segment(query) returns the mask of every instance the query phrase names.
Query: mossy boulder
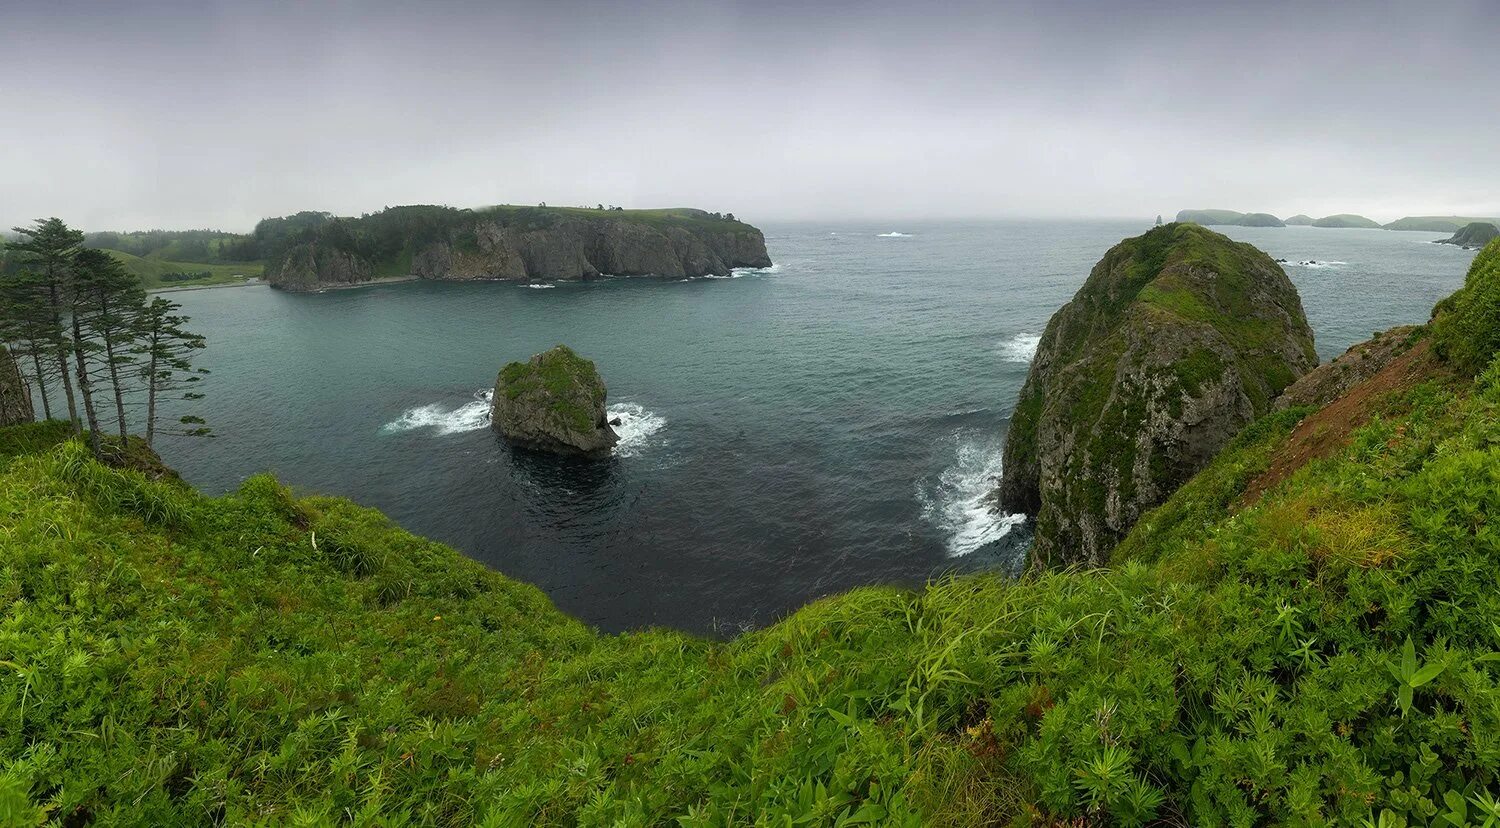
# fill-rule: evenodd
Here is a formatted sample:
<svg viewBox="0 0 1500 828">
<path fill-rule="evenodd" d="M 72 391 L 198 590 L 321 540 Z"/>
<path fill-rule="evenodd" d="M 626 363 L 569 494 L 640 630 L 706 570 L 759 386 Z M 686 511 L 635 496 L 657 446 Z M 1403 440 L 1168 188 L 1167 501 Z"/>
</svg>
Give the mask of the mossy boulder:
<svg viewBox="0 0 1500 828">
<path fill-rule="evenodd" d="M 1244 426 L 1269 410 L 1280 392 L 1317 363 L 1312 336 L 1297 292 L 1281 267 L 1261 251 L 1194 224 L 1172 223 L 1114 246 L 1097 265 L 1072 300 L 1053 316 L 1044 333 L 1006 436 L 1000 506 L 1035 516 L 1034 564 L 1101 564 L 1142 513 L 1159 504 L 1206 463 Z"/>
<path fill-rule="evenodd" d="M 1474 374 L 1484 369 L 1500 350 L 1500 238 L 1488 244 L 1475 258 L 1466 277 L 1464 287 L 1435 306 L 1432 325 L 1435 350 L 1440 356 L 1460 370 Z"/>
<path fill-rule="evenodd" d="M 566 346 L 559 345 L 524 362 L 512 362 L 502 369 L 497 380 L 492 405 L 492 424 L 506 440 L 523 447 L 565 455 L 599 456 L 608 454 L 619 439 L 606 419 L 606 387 L 593 362 L 580 356 Z"/>
</svg>

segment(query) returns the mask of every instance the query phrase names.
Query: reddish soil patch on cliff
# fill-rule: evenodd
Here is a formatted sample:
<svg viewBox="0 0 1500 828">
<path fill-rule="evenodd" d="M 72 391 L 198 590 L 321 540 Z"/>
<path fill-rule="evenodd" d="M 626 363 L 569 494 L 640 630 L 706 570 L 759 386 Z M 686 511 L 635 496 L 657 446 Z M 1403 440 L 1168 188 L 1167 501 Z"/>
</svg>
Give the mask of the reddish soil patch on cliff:
<svg viewBox="0 0 1500 828">
<path fill-rule="evenodd" d="M 1242 508 L 1256 503 L 1267 490 L 1286 479 L 1310 461 L 1328 456 L 1346 444 L 1352 432 L 1369 421 L 1376 412 L 1379 402 L 1394 392 L 1405 390 L 1441 371 L 1428 343 L 1424 339 L 1365 381 L 1354 386 L 1342 396 L 1302 420 L 1273 457 L 1268 468 L 1248 484 L 1238 504 Z"/>
</svg>

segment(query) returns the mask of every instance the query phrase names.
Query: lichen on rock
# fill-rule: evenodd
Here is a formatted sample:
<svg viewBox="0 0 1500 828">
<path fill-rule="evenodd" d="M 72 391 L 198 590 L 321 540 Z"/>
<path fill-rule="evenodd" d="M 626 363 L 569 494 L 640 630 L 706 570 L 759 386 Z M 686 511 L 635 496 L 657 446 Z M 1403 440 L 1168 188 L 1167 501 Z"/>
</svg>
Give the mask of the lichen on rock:
<svg viewBox="0 0 1500 828">
<path fill-rule="evenodd" d="M 1074 298 L 1053 316 L 1044 333 L 1007 433 L 999 504 L 1007 511 L 1035 515 L 1034 564 L 1099 564 L 1145 511 L 1159 504 L 1211 458 L 1242 427 L 1269 410 L 1281 391 L 1317 363 L 1312 336 L 1298 294 L 1281 267 L 1259 250 L 1194 224 L 1172 223 L 1116 245 L 1098 263 Z"/>
<path fill-rule="evenodd" d="M 492 424 L 506 440 L 523 447 L 565 455 L 599 456 L 608 454 L 619 439 L 608 423 L 605 406 L 607 390 L 593 362 L 580 356 L 566 346 L 559 345 L 524 362 L 512 362 L 502 369 L 497 380 L 492 406 Z"/>
</svg>

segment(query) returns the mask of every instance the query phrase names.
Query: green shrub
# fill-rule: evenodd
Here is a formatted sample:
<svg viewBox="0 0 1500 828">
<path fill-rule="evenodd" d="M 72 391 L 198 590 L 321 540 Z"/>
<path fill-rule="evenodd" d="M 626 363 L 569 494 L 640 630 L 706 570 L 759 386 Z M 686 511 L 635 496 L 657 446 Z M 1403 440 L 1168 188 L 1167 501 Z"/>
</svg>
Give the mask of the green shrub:
<svg viewBox="0 0 1500 828">
<path fill-rule="evenodd" d="M 1438 304 L 1434 311 L 1433 331 L 1435 348 L 1439 354 L 1460 370 L 1473 374 L 1485 368 L 1500 349 L 1500 240 L 1496 240 L 1484 248 L 1473 261 L 1463 288 Z"/>
</svg>

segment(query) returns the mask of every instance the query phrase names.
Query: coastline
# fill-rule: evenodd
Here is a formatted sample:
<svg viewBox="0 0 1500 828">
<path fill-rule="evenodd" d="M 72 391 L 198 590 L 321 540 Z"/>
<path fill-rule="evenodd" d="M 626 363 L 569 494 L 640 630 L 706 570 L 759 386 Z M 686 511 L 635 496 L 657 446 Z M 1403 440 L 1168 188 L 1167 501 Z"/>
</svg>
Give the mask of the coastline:
<svg viewBox="0 0 1500 828">
<path fill-rule="evenodd" d="M 238 288 L 260 286 L 266 286 L 270 285 L 265 279 L 257 277 L 247 279 L 237 282 L 229 282 L 213 284 L 176 286 L 151 288 L 146 290 L 146 294 L 151 294 L 229 288 Z"/>
<path fill-rule="evenodd" d="M 291 292 L 312 293 L 321 293 L 331 291 L 356 289 L 373 286 L 420 281 L 421 277 L 413 275 L 401 276 L 383 277 L 355 283 L 329 285 L 312 290 Z"/>
<path fill-rule="evenodd" d="M 262 277 L 256 277 L 237 282 L 230 282 L 214 284 L 165 287 L 147 289 L 148 294 L 229 288 L 260 287 L 271 287 L 269 281 Z M 336 290 L 345 290 L 362 288 L 372 286 L 420 281 L 421 277 L 410 275 L 395 277 L 382 277 L 358 283 L 331 285 L 314 290 L 298 291 L 288 291 L 296 293 L 319 293 Z"/>
</svg>

